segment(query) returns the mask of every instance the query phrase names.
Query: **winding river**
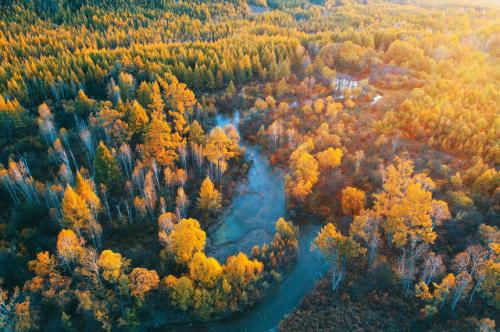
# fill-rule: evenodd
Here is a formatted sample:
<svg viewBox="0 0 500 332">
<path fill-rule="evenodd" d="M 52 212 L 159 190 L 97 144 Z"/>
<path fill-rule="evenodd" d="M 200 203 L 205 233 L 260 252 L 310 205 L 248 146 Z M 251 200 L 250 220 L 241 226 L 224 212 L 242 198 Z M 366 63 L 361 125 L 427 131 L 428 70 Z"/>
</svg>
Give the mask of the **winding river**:
<svg viewBox="0 0 500 332">
<path fill-rule="evenodd" d="M 208 253 L 220 259 L 224 258 L 239 251 L 244 251 L 248 253 L 253 245 L 268 242 L 274 234 L 274 226 L 277 219 L 286 215 L 283 172 L 271 166 L 267 157 L 259 148 L 242 139 L 240 144 L 246 148 L 246 158 L 253 160 L 253 164 L 248 174 L 248 181 L 239 184 L 236 194 L 217 228 L 209 232 L 210 245 L 207 249 Z M 319 277 L 326 269 L 325 263 L 317 251 L 310 251 L 311 242 L 319 229 L 318 225 L 306 224 L 302 222 L 300 227 L 298 260 L 288 273 L 284 275 L 281 283 L 272 289 L 266 291 L 267 295 L 262 302 L 233 315 L 226 319 L 204 324 L 195 324 L 182 330 L 205 331 L 272 331 L 277 330 L 279 321 L 296 307 L 305 294 L 311 290 Z M 232 123 L 237 129 L 239 122 L 239 113 L 235 112 L 233 116 L 217 115 L 216 120 L 216 125 L 221 127 Z"/>
</svg>

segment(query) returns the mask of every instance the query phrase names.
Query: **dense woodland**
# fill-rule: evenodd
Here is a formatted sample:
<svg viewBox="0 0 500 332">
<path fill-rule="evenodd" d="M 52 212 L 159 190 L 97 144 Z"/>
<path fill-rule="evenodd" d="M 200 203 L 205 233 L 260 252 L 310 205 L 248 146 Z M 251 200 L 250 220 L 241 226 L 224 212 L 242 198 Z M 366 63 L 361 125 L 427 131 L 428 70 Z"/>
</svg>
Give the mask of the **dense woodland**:
<svg viewBox="0 0 500 332">
<path fill-rule="evenodd" d="M 491 1 L 273 0 L 149 1 L 99 0 L 3 0 L 0 8 L 0 331 L 149 330 L 226 318 L 260 301 L 285 278 L 297 259 L 301 223 L 314 222 L 323 226 L 309 249 L 319 251 L 327 261 L 328 271 L 301 304 L 278 324 L 281 331 L 354 330 L 497 330 L 500 314 L 500 6 Z M 240 140 L 258 145 L 274 167 L 284 172 L 287 214 L 275 222 L 275 235 L 268 244 L 217 258 L 208 255 L 210 229 L 216 228 L 252 165 Z M 216 127 L 215 114 L 237 111 L 241 114 L 240 126 Z"/>
</svg>

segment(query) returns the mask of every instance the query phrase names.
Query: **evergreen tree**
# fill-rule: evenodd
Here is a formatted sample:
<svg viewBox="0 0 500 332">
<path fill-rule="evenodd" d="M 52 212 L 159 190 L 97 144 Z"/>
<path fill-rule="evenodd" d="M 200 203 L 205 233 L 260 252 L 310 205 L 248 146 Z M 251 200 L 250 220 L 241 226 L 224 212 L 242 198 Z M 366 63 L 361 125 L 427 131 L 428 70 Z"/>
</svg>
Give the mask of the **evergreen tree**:
<svg viewBox="0 0 500 332">
<path fill-rule="evenodd" d="M 122 177 L 121 171 L 119 167 L 118 163 L 115 158 L 105 144 L 101 141 L 96 151 L 94 163 L 94 179 L 96 183 L 100 184 L 104 184 L 107 188 L 113 192 L 116 192 L 119 188 Z"/>
</svg>

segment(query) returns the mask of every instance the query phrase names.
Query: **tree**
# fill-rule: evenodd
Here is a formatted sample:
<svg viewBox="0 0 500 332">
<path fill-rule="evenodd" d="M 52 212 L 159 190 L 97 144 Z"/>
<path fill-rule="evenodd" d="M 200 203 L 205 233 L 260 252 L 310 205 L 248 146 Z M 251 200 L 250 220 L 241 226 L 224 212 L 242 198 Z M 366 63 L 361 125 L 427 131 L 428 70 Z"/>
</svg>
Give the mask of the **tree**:
<svg viewBox="0 0 500 332">
<path fill-rule="evenodd" d="M 77 172 L 76 177 L 76 193 L 84 200 L 94 213 L 96 215 L 102 208 L 101 202 L 99 198 L 95 193 L 93 184 L 91 180 L 84 179 L 80 172 Z"/>
<path fill-rule="evenodd" d="M 496 327 L 495 321 L 491 319 L 487 318 L 484 318 L 479 321 L 479 332 L 492 332 L 496 331 L 495 327 Z"/>
<path fill-rule="evenodd" d="M 121 98 L 125 101 L 127 101 L 131 99 L 135 91 L 136 86 L 134 77 L 130 74 L 123 72 L 122 71 L 119 75 L 118 80 L 118 85 L 120 90 L 120 94 Z"/>
<path fill-rule="evenodd" d="M 25 297 L 23 301 L 15 304 L 14 309 L 14 321 L 15 331 L 18 332 L 28 331 L 36 328 L 35 320 L 31 312 L 31 307 L 30 296 Z"/>
<path fill-rule="evenodd" d="M 169 239 L 169 235 L 173 229 L 174 223 L 176 222 L 177 218 L 175 214 L 171 212 L 165 212 L 160 215 L 158 219 L 158 236 L 161 243 L 165 246 L 167 250 L 171 251 Z"/>
<path fill-rule="evenodd" d="M 153 113 L 153 117 L 159 118 L 160 116 L 163 112 L 165 105 L 161 94 L 160 87 L 157 81 L 155 81 L 152 86 L 152 88 L 151 93 L 149 97 L 151 101 L 151 102 L 148 106 L 148 107 Z"/>
<path fill-rule="evenodd" d="M 349 233 L 351 237 L 364 241 L 368 250 L 368 266 L 371 267 L 376 258 L 377 249 L 381 241 L 380 226 L 380 219 L 370 210 L 362 210 L 360 214 L 355 216 L 353 222 L 351 223 Z"/>
<path fill-rule="evenodd" d="M 432 228 L 434 228 L 437 224 L 437 226 L 441 226 L 442 222 L 446 220 L 451 218 L 451 215 L 449 211 L 447 203 L 443 201 L 439 200 L 433 200 L 431 204 L 432 204 L 431 216 L 432 218 Z"/>
<path fill-rule="evenodd" d="M 225 171 L 227 167 L 227 161 L 236 155 L 232 148 L 233 144 L 232 140 L 228 137 L 222 128 L 216 127 L 211 131 L 206 143 L 204 150 L 204 153 L 207 158 L 216 168 L 217 172 L 217 176 L 220 178 Z"/>
<path fill-rule="evenodd" d="M 318 153 L 317 157 L 319 166 L 322 170 L 326 170 L 333 169 L 340 165 L 342 158 L 343 154 L 342 149 L 329 147 L 329 148 L 323 151 Z"/>
<path fill-rule="evenodd" d="M 109 190 L 115 191 L 119 189 L 119 185 L 122 178 L 121 170 L 115 158 L 111 153 L 111 152 L 101 140 L 98 146 L 95 157 L 94 162 L 94 171 L 95 173 L 94 178 L 96 183 L 100 184 L 104 184 Z"/>
<path fill-rule="evenodd" d="M 431 251 L 427 253 L 424 257 L 424 262 L 422 272 L 422 276 L 421 278 L 424 283 L 428 285 L 432 282 L 434 278 L 439 277 L 445 272 L 442 256 L 438 255 Z"/>
<path fill-rule="evenodd" d="M 168 275 L 164 280 L 165 287 L 169 290 L 169 296 L 174 305 L 175 305 L 184 311 L 193 306 L 194 292 L 194 288 L 192 280 L 188 277 L 184 276 L 178 278 L 172 275 Z"/>
<path fill-rule="evenodd" d="M 201 229 L 198 221 L 194 219 L 190 218 L 180 220 L 178 224 L 174 225 L 173 229 L 169 236 L 169 240 L 176 262 L 180 264 L 187 264 L 196 252 L 204 250 L 206 236 L 205 232 Z"/>
<path fill-rule="evenodd" d="M 334 292 L 344 278 L 346 269 L 347 260 L 355 258 L 367 251 L 363 248 L 356 241 L 349 237 L 347 237 L 338 232 L 332 223 L 329 223 L 323 227 L 313 242 L 313 247 L 318 249 L 330 262 L 332 267 L 332 288 Z"/>
<path fill-rule="evenodd" d="M 135 99 L 127 108 L 126 118 L 129 126 L 134 133 L 137 133 L 142 135 L 145 131 L 148 123 L 149 123 L 149 118 L 146 113 L 143 107 Z"/>
<path fill-rule="evenodd" d="M 347 187 L 342 190 L 342 196 L 341 200 L 342 204 L 342 210 L 345 215 L 353 215 L 353 216 L 357 215 L 364 209 L 366 200 L 366 196 L 364 192 L 356 188 L 352 187 Z"/>
<path fill-rule="evenodd" d="M 37 276 L 42 277 L 46 276 L 56 271 L 57 262 L 54 256 L 47 251 L 43 252 L 39 252 L 37 255 L 37 259 L 33 260 L 28 263 L 28 268 L 36 274 Z"/>
<path fill-rule="evenodd" d="M 425 253 L 427 245 L 434 242 L 436 234 L 433 230 L 432 214 L 433 210 L 433 202 L 431 190 L 434 186 L 433 180 L 422 174 L 413 175 L 413 165 L 411 161 L 397 158 L 395 165 L 388 166 L 385 172 L 385 178 L 382 192 L 374 194 L 375 202 L 374 211 L 382 220 L 382 227 L 388 237 L 396 247 L 401 249 L 401 255 L 399 267 L 399 271 L 403 278 L 405 294 L 408 294 L 415 272 L 415 262 Z"/>
<path fill-rule="evenodd" d="M 57 254 L 68 267 L 72 263 L 79 258 L 79 256 L 82 252 L 82 246 L 83 242 L 72 230 L 64 229 L 59 232 L 57 239 Z"/>
<path fill-rule="evenodd" d="M 39 126 L 40 134 L 45 138 L 46 142 L 49 146 L 53 143 L 56 138 L 56 134 L 57 132 L 53 120 L 53 115 L 50 109 L 47 104 L 44 103 L 39 106 L 38 110 L 39 116 L 37 120 Z"/>
<path fill-rule="evenodd" d="M 143 299 L 146 293 L 147 293 L 158 288 L 159 284 L 159 277 L 156 271 L 143 268 L 134 268 L 130 274 L 129 273 L 130 283 L 131 295 L 140 299 Z"/>
<path fill-rule="evenodd" d="M 99 267 L 103 270 L 102 274 L 104 279 L 109 282 L 113 283 L 117 282 L 122 273 L 123 270 L 127 267 L 128 263 L 122 256 L 121 254 L 114 252 L 110 250 L 103 250 L 100 255 L 97 263 Z"/>
<path fill-rule="evenodd" d="M 136 94 L 138 102 L 140 103 L 142 107 L 147 107 L 153 103 L 152 94 L 151 88 L 150 87 L 146 81 L 142 81 L 140 84 Z"/>
<path fill-rule="evenodd" d="M 191 124 L 190 126 L 189 133 L 189 142 L 192 144 L 196 144 L 200 145 L 204 143 L 205 140 L 204 131 L 200 124 L 199 125 L 198 121 L 194 120 Z"/>
<path fill-rule="evenodd" d="M 221 195 L 219 191 L 215 189 L 214 185 L 208 175 L 202 183 L 200 190 L 198 201 L 198 207 L 202 210 L 208 213 L 213 213 L 218 211 L 221 207 Z"/>
<path fill-rule="evenodd" d="M 317 183 L 319 174 L 318 167 L 318 163 L 313 156 L 299 147 L 292 154 L 290 158 L 290 166 L 292 171 L 293 177 L 287 181 L 287 191 L 291 193 L 295 197 L 299 199 L 303 199 L 311 193 L 314 186 Z"/>
<path fill-rule="evenodd" d="M 156 159 L 161 166 L 172 166 L 174 162 L 178 159 L 177 149 L 181 142 L 180 136 L 176 133 L 172 133 L 169 124 L 159 116 L 154 116 L 145 134 L 144 149 L 145 156 L 150 160 Z"/>
<path fill-rule="evenodd" d="M 63 226 L 71 228 L 78 231 L 88 228 L 90 221 L 93 217 L 91 212 L 85 200 L 79 195 L 75 192 L 71 186 L 67 185 L 61 204 L 62 208 Z"/>
<path fill-rule="evenodd" d="M 203 252 L 198 252 L 194 254 L 194 255 L 188 266 L 189 268 L 189 274 L 191 279 L 200 283 L 204 287 L 211 288 L 215 286 L 218 280 L 222 273 L 222 267 L 216 259 L 212 257 L 206 257 Z"/>
<path fill-rule="evenodd" d="M 500 308 L 500 287 L 498 286 L 500 283 L 500 263 L 497 258 L 495 259 L 489 259 L 486 263 L 484 269 L 484 278 L 479 289 L 480 295 L 491 305 L 498 309 Z M 498 258 L 498 250 L 496 254 Z"/>
<path fill-rule="evenodd" d="M 254 282 L 260 278 L 263 271 L 263 264 L 256 260 L 250 260 L 245 254 L 240 252 L 240 253 L 234 256 L 228 257 L 224 266 L 224 277 L 228 280 L 231 285 L 240 290 L 244 289 L 250 282 Z"/>
<path fill-rule="evenodd" d="M 181 187 L 177 189 L 177 193 L 176 200 L 175 199 L 177 210 L 177 214 L 179 219 L 183 217 L 188 206 L 190 202 L 183 188 Z"/>
<path fill-rule="evenodd" d="M 232 80 L 231 80 L 228 85 L 225 91 L 225 96 L 228 98 L 232 98 L 236 92 L 236 89 L 234 84 Z"/>
</svg>

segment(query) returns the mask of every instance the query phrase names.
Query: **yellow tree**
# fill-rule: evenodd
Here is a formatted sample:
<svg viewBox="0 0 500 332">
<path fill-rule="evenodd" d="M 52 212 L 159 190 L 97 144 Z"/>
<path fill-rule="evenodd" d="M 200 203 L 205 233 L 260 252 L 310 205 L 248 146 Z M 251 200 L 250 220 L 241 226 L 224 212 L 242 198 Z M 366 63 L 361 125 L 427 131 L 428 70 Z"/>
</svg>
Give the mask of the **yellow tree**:
<svg viewBox="0 0 500 332">
<path fill-rule="evenodd" d="M 62 201 L 62 212 L 63 224 L 65 227 L 69 227 L 78 231 L 87 228 L 91 218 L 93 218 L 90 210 L 87 204 L 83 198 L 75 192 L 71 186 L 67 185 Z"/>
<path fill-rule="evenodd" d="M 205 155 L 212 165 L 215 165 L 219 179 L 225 171 L 227 167 L 227 161 L 231 158 L 235 156 L 235 152 L 232 150 L 233 142 L 226 134 L 222 128 L 216 126 L 210 133 L 203 151 Z"/>
<path fill-rule="evenodd" d="M 63 224 L 65 227 L 69 227 L 77 231 L 78 234 L 81 231 L 85 232 L 90 237 L 93 242 L 94 246 L 100 246 L 100 238 L 102 231 L 102 227 L 97 221 L 97 211 L 101 208 L 99 199 L 93 190 L 92 185 L 77 173 L 77 192 L 74 191 L 72 187 L 68 185 L 64 193 L 62 204 L 62 210 Z"/>
<path fill-rule="evenodd" d="M 260 278 L 263 271 L 263 264 L 257 260 L 250 260 L 245 254 L 240 252 L 239 254 L 227 258 L 224 268 L 224 276 L 234 288 L 241 290 L 245 288 L 250 282 L 254 282 Z"/>
<path fill-rule="evenodd" d="M 397 158 L 395 165 L 388 166 L 385 172 L 385 178 L 382 191 L 374 196 L 375 200 L 374 211 L 382 220 L 381 225 L 385 233 L 395 246 L 402 249 L 402 254 L 398 271 L 402 277 L 405 294 L 409 294 L 410 286 L 415 274 L 415 262 L 426 250 L 427 245 L 434 242 L 436 234 L 433 230 L 433 222 L 432 217 L 435 212 L 436 201 L 432 200 L 432 194 L 430 190 L 434 188 L 434 184 L 432 180 L 423 174 L 413 174 L 413 165 L 411 161 Z M 440 207 L 444 209 L 443 203 L 438 203 Z"/>
<path fill-rule="evenodd" d="M 94 187 L 91 180 L 84 179 L 80 172 L 77 172 L 76 177 L 76 192 L 87 204 L 94 212 L 94 214 L 98 212 L 102 209 L 101 201 L 94 191 Z"/>
<path fill-rule="evenodd" d="M 359 214 L 363 210 L 365 206 L 366 196 L 363 191 L 353 187 L 347 187 L 342 190 L 341 202 L 342 204 L 342 210 L 345 215 L 352 215 L 354 216 Z"/>
<path fill-rule="evenodd" d="M 198 207 L 202 210 L 209 213 L 213 213 L 217 211 L 221 208 L 221 195 L 219 191 L 215 189 L 214 185 L 208 175 L 202 183 L 200 190 L 198 201 Z"/>
<path fill-rule="evenodd" d="M 198 252 L 194 254 L 194 255 L 188 266 L 189 268 L 189 274 L 191 279 L 200 283 L 204 287 L 211 288 L 215 286 L 220 277 L 222 273 L 222 267 L 216 259 L 212 257 L 208 257 L 202 252 Z"/>
<path fill-rule="evenodd" d="M 28 268 L 32 271 L 38 276 L 41 277 L 46 276 L 56 271 L 57 262 L 54 256 L 47 251 L 43 252 L 39 252 L 37 255 L 37 259 L 33 260 L 28 263 Z"/>
<path fill-rule="evenodd" d="M 434 184 L 431 179 L 422 174 L 413 175 L 413 163 L 408 160 L 402 160 L 398 158 L 395 165 L 388 166 L 385 172 L 385 179 L 382 191 L 374 195 L 375 201 L 374 210 L 383 220 L 382 227 L 386 233 L 397 247 L 401 247 L 405 245 L 409 242 L 420 242 L 433 243 L 437 235 L 433 231 L 433 224 L 432 220 L 433 204 L 432 194 L 430 190 L 434 188 Z"/>
<path fill-rule="evenodd" d="M 376 216 L 374 212 L 370 210 L 362 210 L 359 215 L 355 216 L 353 222 L 351 223 L 349 233 L 351 237 L 355 239 L 360 240 L 365 243 L 365 244 L 368 249 L 368 266 L 371 266 L 374 261 L 375 262 L 377 249 L 381 241 L 380 228 L 380 219 Z"/>
<path fill-rule="evenodd" d="M 329 170 L 333 169 L 337 167 L 341 164 L 343 154 L 342 149 L 329 147 L 329 148 L 317 154 L 318 163 L 321 170 Z"/>
<path fill-rule="evenodd" d="M 134 268 L 130 274 L 129 274 L 131 295 L 140 299 L 143 299 L 146 293 L 147 293 L 158 288 L 159 284 L 159 277 L 156 271 L 143 268 Z"/>
<path fill-rule="evenodd" d="M 344 278 L 346 269 L 347 260 L 355 258 L 365 253 L 366 249 L 361 247 L 360 244 L 350 237 L 346 237 L 339 232 L 332 223 L 329 223 L 323 227 L 313 242 L 313 248 L 317 248 L 331 263 L 332 267 L 332 288 L 334 292 Z"/>
<path fill-rule="evenodd" d="M 169 124 L 160 116 L 155 115 L 149 125 L 145 135 L 144 144 L 144 155 L 150 160 L 156 159 L 161 166 L 172 166 L 174 162 L 178 159 L 177 149 L 181 142 L 180 136 L 176 133 L 172 133 Z"/>
<path fill-rule="evenodd" d="M 128 266 L 128 262 L 123 258 L 121 254 L 113 252 L 112 250 L 103 250 L 100 255 L 97 263 L 99 267 L 103 270 L 102 274 L 104 279 L 108 281 L 113 283 L 117 281 L 121 275 L 123 270 Z"/>
<path fill-rule="evenodd" d="M 127 109 L 126 118 L 127 118 L 127 122 L 134 133 L 142 134 L 146 127 L 149 122 L 149 119 L 143 107 L 135 100 L 131 104 Z"/>
<path fill-rule="evenodd" d="M 161 94 L 160 87 L 157 81 L 155 81 L 152 86 L 151 94 L 149 96 L 151 102 L 148 106 L 148 107 L 154 114 L 154 116 L 158 116 L 158 115 L 162 114 L 165 105 Z"/>
<path fill-rule="evenodd" d="M 291 193 L 295 197 L 299 199 L 303 199 L 312 192 L 312 189 L 317 182 L 319 174 L 318 167 L 318 163 L 314 157 L 306 151 L 297 150 L 292 153 L 290 160 L 290 165 L 292 172 L 292 177 L 287 180 L 287 191 Z"/>
<path fill-rule="evenodd" d="M 175 258 L 176 262 L 182 264 L 187 264 L 196 252 L 203 251 L 206 239 L 206 234 L 200 227 L 199 221 L 190 218 L 180 220 L 178 224 L 174 225 L 173 229 L 168 238 Z"/>
<path fill-rule="evenodd" d="M 69 267 L 71 263 L 78 259 L 83 250 L 82 246 L 83 242 L 72 230 L 64 229 L 59 232 L 56 245 L 58 257 L 60 257 L 65 264 Z"/>
</svg>

